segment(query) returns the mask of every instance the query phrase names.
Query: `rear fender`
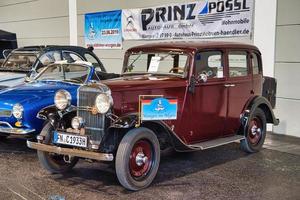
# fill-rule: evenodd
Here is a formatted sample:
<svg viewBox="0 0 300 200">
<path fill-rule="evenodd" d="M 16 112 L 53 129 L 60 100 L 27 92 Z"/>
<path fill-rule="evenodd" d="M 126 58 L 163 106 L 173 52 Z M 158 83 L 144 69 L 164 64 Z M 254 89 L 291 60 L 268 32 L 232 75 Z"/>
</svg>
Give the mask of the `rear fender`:
<svg viewBox="0 0 300 200">
<path fill-rule="evenodd" d="M 267 123 L 271 123 L 275 125 L 278 125 L 279 123 L 279 119 L 276 118 L 273 111 L 272 107 L 270 103 L 265 97 L 261 96 L 256 96 L 248 101 L 247 105 L 245 107 L 244 111 L 241 116 L 241 123 L 243 128 L 244 134 L 247 129 L 248 120 L 252 117 L 252 112 L 258 108 L 259 108 L 263 110 L 266 116 Z"/>
</svg>

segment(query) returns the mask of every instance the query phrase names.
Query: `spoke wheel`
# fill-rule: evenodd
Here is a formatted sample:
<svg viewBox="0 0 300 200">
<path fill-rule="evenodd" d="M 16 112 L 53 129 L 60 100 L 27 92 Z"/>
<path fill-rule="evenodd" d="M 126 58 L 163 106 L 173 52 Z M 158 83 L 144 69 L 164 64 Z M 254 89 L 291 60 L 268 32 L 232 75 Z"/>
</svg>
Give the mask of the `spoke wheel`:
<svg viewBox="0 0 300 200">
<path fill-rule="evenodd" d="M 151 184 L 155 177 L 157 173 L 159 165 L 160 159 L 160 149 L 159 142 L 155 134 L 149 129 L 141 127 L 141 128 L 132 129 L 124 136 L 119 145 L 116 156 L 116 173 L 119 181 L 126 189 L 136 191 L 147 187 Z"/>
</svg>

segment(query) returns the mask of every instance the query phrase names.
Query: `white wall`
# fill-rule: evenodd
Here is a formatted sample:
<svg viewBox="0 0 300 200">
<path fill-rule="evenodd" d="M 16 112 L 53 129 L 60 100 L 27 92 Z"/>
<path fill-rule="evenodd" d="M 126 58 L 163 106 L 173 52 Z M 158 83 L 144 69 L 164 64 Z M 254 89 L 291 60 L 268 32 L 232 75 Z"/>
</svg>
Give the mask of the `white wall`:
<svg viewBox="0 0 300 200">
<path fill-rule="evenodd" d="M 281 122 L 279 126 L 275 127 L 273 132 L 300 137 L 300 125 L 299 121 L 300 117 L 300 36 L 300 0 L 278 0 L 278 10 L 276 30 L 276 46 L 275 69 L 275 76 L 278 82 L 277 103 L 276 115 L 279 117 Z"/>
<path fill-rule="evenodd" d="M 263 60 L 263 67 L 264 75 L 274 77 L 274 68 L 275 48 L 275 44 L 276 22 L 276 18 L 277 4 L 276 0 L 255 0 L 255 7 L 254 30 L 254 43 L 260 50 L 262 54 Z"/>
<path fill-rule="evenodd" d="M 0 2 L 0 29 L 12 32 L 17 33 L 18 45 L 20 46 L 31 45 L 54 44 L 69 44 L 69 33 L 68 10 L 68 0 L 2 0 Z"/>
</svg>

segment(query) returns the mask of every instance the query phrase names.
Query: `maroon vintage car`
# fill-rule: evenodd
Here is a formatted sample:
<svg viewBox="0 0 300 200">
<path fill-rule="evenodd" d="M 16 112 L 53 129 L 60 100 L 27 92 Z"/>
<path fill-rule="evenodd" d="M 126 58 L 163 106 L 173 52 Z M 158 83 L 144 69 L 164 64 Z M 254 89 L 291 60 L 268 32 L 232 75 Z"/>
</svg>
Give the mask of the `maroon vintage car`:
<svg viewBox="0 0 300 200">
<path fill-rule="evenodd" d="M 255 46 L 245 44 L 218 42 L 175 42 L 143 45 L 129 49 L 125 56 L 122 77 L 82 86 L 78 89 L 78 107 L 72 107 L 70 103 L 71 99 L 67 91 L 60 90 L 55 97 L 56 107 L 47 107 L 39 113 L 39 117 L 48 120 L 42 132 L 37 138 L 37 142 L 28 141 L 28 147 L 38 150 L 38 157 L 43 166 L 53 173 L 63 173 L 71 169 L 77 162 L 79 158 L 83 158 L 96 161 L 108 161 L 114 163 L 117 176 L 121 184 L 129 190 L 138 190 L 149 186 L 157 174 L 160 161 L 160 152 L 170 147 L 178 151 L 189 151 L 202 150 L 234 142 L 239 140 L 243 150 L 250 153 L 260 151 L 265 140 L 267 123 L 279 124 L 279 120 L 275 118 L 272 110 L 275 105 L 276 83 L 275 79 L 263 76 L 261 53 Z"/>
</svg>

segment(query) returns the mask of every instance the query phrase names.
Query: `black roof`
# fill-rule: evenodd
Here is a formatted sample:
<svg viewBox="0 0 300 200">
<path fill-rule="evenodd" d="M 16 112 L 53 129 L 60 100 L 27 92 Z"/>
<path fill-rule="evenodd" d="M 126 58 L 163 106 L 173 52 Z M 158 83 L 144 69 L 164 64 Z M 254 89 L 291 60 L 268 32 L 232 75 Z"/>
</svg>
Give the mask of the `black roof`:
<svg viewBox="0 0 300 200">
<path fill-rule="evenodd" d="M 0 41 L 16 41 L 16 34 L 14 33 L 9 32 L 2 30 L 0 30 Z"/>
</svg>

